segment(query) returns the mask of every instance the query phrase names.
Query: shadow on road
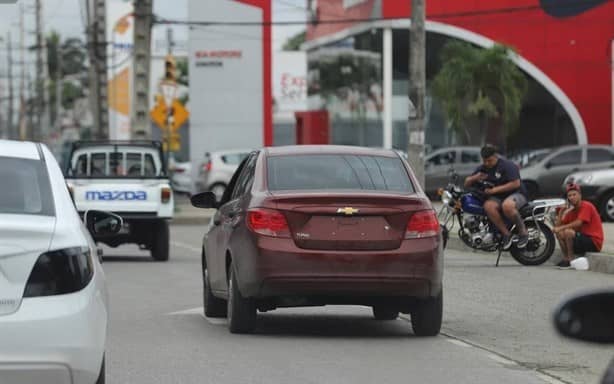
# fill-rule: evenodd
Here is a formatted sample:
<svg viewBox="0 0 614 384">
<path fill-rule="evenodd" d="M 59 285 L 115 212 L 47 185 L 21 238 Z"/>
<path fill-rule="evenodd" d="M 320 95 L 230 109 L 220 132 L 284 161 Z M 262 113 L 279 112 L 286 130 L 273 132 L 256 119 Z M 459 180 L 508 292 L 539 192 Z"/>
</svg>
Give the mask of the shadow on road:
<svg viewBox="0 0 614 384">
<path fill-rule="evenodd" d="M 323 315 L 301 314 L 266 313 L 258 315 L 258 321 L 255 336 L 298 337 L 346 338 L 414 338 L 410 323 L 400 319 L 393 321 L 378 321 L 369 317 L 357 315 L 339 315 L 327 314 Z"/>
</svg>

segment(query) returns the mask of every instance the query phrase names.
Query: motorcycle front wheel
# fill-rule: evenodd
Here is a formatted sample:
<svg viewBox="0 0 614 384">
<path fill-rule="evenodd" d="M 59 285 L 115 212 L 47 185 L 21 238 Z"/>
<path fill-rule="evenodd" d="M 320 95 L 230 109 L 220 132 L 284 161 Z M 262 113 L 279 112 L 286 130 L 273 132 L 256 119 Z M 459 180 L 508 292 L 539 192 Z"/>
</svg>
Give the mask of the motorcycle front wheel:
<svg viewBox="0 0 614 384">
<path fill-rule="evenodd" d="M 531 266 L 540 265 L 547 261 L 553 254 L 555 247 L 555 238 L 550 228 L 544 222 L 536 222 L 532 220 L 524 222 L 529 233 L 529 241 L 526 247 L 522 249 L 517 249 L 514 244 L 510 250 L 512 257 L 518 262 L 523 265 Z"/>
</svg>

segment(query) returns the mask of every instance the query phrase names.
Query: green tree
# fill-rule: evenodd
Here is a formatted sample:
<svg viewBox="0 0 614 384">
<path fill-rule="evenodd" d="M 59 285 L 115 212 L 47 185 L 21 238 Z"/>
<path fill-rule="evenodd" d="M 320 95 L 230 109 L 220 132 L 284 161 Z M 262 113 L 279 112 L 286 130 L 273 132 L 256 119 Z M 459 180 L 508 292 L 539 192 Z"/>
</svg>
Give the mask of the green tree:
<svg viewBox="0 0 614 384">
<path fill-rule="evenodd" d="M 467 144 L 483 144 L 487 138 L 495 138 L 505 151 L 506 139 L 515 132 L 518 126 L 518 120 L 528 86 L 527 78 L 511 59 L 512 49 L 502 45 L 495 45 L 490 48 L 479 48 L 463 42 L 451 41 L 445 45 L 440 55 L 442 66 L 433 81 L 432 88 L 434 94 L 442 104 L 450 125 L 464 140 Z M 479 130 L 477 137 L 471 128 L 477 121 Z"/>
<path fill-rule="evenodd" d="M 300 46 L 305 42 L 306 38 L 306 31 L 303 31 L 289 38 L 284 44 L 282 48 L 285 51 L 295 51 L 300 50 Z"/>
<path fill-rule="evenodd" d="M 83 42 L 77 38 L 69 38 L 62 41 L 61 36 L 56 31 L 52 31 L 46 38 L 47 48 L 47 60 L 50 79 L 49 85 L 50 105 L 55 106 L 56 98 L 56 85 L 57 81 L 61 81 L 61 103 L 63 108 L 68 109 L 73 108 L 75 100 L 84 96 L 84 87 L 87 87 L 88 82 L 82 80 L 87 77 L 87 54 Z M 57 111 L 53 108 L 51 108 L 52 120 L 55 121 Z"/>
</svg>

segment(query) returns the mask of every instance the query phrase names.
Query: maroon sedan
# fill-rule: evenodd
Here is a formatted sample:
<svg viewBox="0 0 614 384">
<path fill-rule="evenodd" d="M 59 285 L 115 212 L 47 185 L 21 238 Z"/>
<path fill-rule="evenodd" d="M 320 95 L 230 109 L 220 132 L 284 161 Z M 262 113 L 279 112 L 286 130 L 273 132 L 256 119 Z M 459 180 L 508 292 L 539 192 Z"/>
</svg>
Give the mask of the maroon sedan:
<svg viewBox="0 0 614 384">
<path fill-rule="evenodd" d="M 205 315 L 209 317 L 228 317 L 229 330 L 234 333 L 250 332 L 256 327 L 257 313 L 283 307 L 341 304 L 371 306 L 376 320 L 394 320 L 400 312 L 410 314 L 415 335 L 428 336 L 439 334 L 442 318 L 442 284 L 443 254 L 440 227 L 430 202 L 419 186 L 408 164 L 395 151 L 350 147 L 326 146 L 293 146 L 268 148 L 252 153 L 240 166 L 233 177 L 220 203 L 216 205 L 213 193 L 207 192 L 192 196 L 192 204 L 197 207 L 218 209 L 204 238 L 202 260 Z"/>
</svg>

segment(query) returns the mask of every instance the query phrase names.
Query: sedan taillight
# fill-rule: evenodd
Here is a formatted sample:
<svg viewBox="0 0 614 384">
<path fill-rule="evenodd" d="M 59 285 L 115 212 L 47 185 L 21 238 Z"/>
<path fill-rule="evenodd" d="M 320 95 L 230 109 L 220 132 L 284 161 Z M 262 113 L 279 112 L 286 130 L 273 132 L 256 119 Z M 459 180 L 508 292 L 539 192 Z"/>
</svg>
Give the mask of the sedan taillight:
<svg viewBox="0 0 614 384">
<path fill-rule="evenodd" d="M 290 232 L 288 224 L 284 214 L 278 211 L 268 209 L 259 208 L 255 209 L 248 210 L 247 221 L 247 227 L 253 232 L 262 235 L 273 237 L 290 238 Z"/>
<path fill-rule="evenodd" d="M 434 211 L 430 210 L 425 210 L 416 212 L 412 215 L 408 223 L 405 236 L 406 239 L 410 239 L 430 237 L 437 236 L 440 230 L 438 219 Z"/>
<path fill-rule="evenodd" d="M 88 248 L 75 247 L 48 252 L 41 255 L 36 262 L 27 282 L 24 293 L 24 298 L 33 297 L 48 296 L 68 294 L 80 291 L 88 285 L 92 278 L 94 271 L 94 267 L 92 257 Z"/>
</svg>

